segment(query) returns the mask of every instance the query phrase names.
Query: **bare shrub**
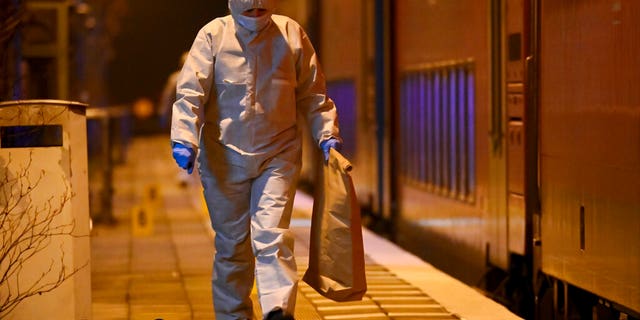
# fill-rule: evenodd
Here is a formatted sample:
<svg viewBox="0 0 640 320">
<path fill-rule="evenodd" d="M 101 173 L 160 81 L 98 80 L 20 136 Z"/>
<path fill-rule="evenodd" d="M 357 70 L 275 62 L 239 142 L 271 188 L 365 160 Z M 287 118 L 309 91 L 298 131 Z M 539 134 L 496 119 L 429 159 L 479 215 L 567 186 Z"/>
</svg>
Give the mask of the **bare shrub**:
<svg viewBox="0 0 640 320">
<path fill-rule="evenodd" d="M 50 259 L 48 265 L 41 265 L 38 274 L 27 274 L 27 266 L 46 250 L 51 250 L 50 245 L 57 243 L 56 238 L 65 237 L 78 237 L 83 236 L 74 234 L 75 222 L 64 222 L 61 216 L 65 207 L 70 204 L 73 194 L 66 183 L 63 191 L 49 197 L 44 201 L 34 201 L 34 195 L 41 194 L 47 190 L 41 184 L 45 174 L 44 170 L 34 174 L 32 168 L 32 154 L 30 154 L 28 161 L 16 171 L 10 171 L 11 157 L 0 167 L 0 229 L 1 233 L 0 254 L 0 318 L 10 313 L 23 301 L 33 296 L 49 292 L 57 288 L 81 269 L 88 265 L 88 261 L 82 267 L 70 269 L 65 262 L 65 249 L 60 245 L 58 256 Z"/>
</svg>

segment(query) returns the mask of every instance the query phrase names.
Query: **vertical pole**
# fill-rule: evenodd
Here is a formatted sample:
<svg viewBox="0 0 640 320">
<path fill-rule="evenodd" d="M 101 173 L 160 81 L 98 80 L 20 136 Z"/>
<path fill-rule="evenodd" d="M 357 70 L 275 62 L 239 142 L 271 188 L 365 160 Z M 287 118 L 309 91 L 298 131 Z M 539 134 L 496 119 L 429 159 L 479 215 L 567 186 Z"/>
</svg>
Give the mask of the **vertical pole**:
<svg viewBox="0 0 640 320">
<path fill-rule="evenodd" d="M 384 205 L 384 185 L 385 181 L 384 176 L 384 130 L 385 102 L 386 96 L 384 91 L 385 85 L 384 76 L 385 78 L 385 65 L 384 60 L 386 56 L 384 51 L 385 43 L 384 38 L 385 34 L 384 29 L 384 0 L 375 0 L 375 53 L 375 75 L 376 81 L 375 86 L 377 95 L 376 102 L 376 121 L 377 163 L 378 172 L 377 175 L 377 186 L 378 202 L 377 206 L 378 210 L 376 219 L 382 216 Z"/>
<path fill-rule="evenodd" d="M 501 0 L 491 0 L 491 29 L 492 35 L 491 40 L 492 54 L 491 58 L 492 68 L 492 98 L 490 124 L 491 150 L 494 155 L 502 155 L 503 151 L 504 121 L 503 117 L 502 92 L 502 40 L 502 25 L 503 19 L 502 12 L 503 4 Z"/>
<path fill-rule="evenodd" d="M 57 7 L 57 32 L 56 55 L 57 73 L 58 77 L 57 84 L 57 94 L 59 99 L 66 100 L 69 98 L 69 59 L 68 55 L 69 49 L 69 7 L 68 3 L 64 2 Z"/>
<path fill-rule="evenodd" d="M 390 111 L 391 99 L 392 62 L 391 27 L 393 14 L 391 1 L 387 0 L 375 0 L 375 42 L 376 54 L 375 58 L 376 82 L 376 115 L 377 129 L 376 133 L 377 143 L 378 185 L 378 218 L 389 218 L 389 231 L 393 237 L 393 227 L 395 215 L 393 210 L 396 191 L 391 180 L 393 167 L 393 143 L 388 142 L 393 133 L 394 122 L 392 112 Z"/>
<path fill-rule="evenodd" d="M 320 38 L 321 32 L 322 10 L 321 9 L 319 0 L 309 0 L 308 4 L 310 8 L 306 11 L 313 14 L 307 14 L 308 20 L 308 25 L 307 32 L 317 53 L 319 57 L 322 57 L 321 51 L 322 49 Z"/>
<path fill-rule="evenodd" d="M 532 271 L 531 280 L 534 288 L 535 302 L 539 301 L 540 289 L 543 278 L 542 273 L 542 260 L 541 227 L 542 215 L 540 203 L 539 158 L 539 102 L 540 91 L 539 86 L 540 50 L 541 36 L 540 32 L 541 20 L 541 0 L 528 0 L 530 37 L 528 52 L 530 56 L 527 59 L 527 73 L 525 117 L 527 120 L 525 130 L 525 144 L 526 148 L 525 161 L 525 193 L 527 197 L 525 203 L 526 223 L 527 227 L 525 239 L 529 240 L 525 248 L 529 254 Z M 534 312 L 539 313 L 540 305 L 535 305 Z"/>
</svg>

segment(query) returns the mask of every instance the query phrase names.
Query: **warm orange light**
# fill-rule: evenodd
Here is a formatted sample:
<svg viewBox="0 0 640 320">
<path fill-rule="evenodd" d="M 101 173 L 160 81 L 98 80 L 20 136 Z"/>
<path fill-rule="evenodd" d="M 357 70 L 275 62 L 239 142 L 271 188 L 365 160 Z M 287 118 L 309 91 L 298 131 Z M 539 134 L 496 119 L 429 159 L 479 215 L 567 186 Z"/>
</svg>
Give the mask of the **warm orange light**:
<svg viewBox="0 0 640 320">
<path fill-rule="evenodd" d="M 134 102 L 133 107 L 133 113 L 136 118 L 144 119 L 148 118 L 153 115 L 154 111 L 154 109 L 153 104 L 151 100 L 147 98 L 139 98 Z"/>
</svg>

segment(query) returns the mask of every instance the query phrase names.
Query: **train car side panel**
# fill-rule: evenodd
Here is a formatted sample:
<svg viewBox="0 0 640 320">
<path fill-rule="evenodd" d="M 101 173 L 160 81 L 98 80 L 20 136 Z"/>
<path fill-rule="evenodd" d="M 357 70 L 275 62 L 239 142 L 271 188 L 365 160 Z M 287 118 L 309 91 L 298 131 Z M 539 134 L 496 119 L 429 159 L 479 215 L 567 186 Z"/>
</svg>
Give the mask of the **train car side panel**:
<svg viewBox="0 0 640 320">
<path fill-rule="evenodd" d="M 321 43 L 320 50 L 327 82 L 329 96 L 337 103 L 341 132 L 344 142 L 342 153 L 351 160 L 355 169 L 352 174 L 356 183 L 356 189 L 360 201 L 366 209 L 377 210 L 373 207 L 376 197 L 377 172 L 375 133 L 375 106 L 369 93 L 373 82 L 373 71 L 371 67 L 373 59 L 373 53 L 370 47 L 373 40 L 373 28 L 369 26 L 373 7 L 369 1 L 354 1 L 324 0 L 320 2 L 321 16 Z"/>
<path fill-rule="evenodd" d="M 476 282 L 481 275 L 485 261 L 486 227 L 488 187 L 488 133 L 490 92 L 489 7 L 488 1 L 475 1 L 471 4 L 465 1 L 395 1 L 396 21 L 394 26 L 397 100 L 394 106 L 398 121 L 397 132 L 400 148 L 398 155 L 399 218 L 398 242 L 417 252 L 421 256 L 466 281 Z M 416 246 L 418 237 L 429 242 L 428 250 L 423 244 Z"/>
<path fill-rule="evenodd" d="M 640 82 L 640 46 L 637 41 L 640 37 L 640 3 L 633 1 L 561 1 L 550 0 L 542 2 L 541 38 L 540 149 L 542 224 L 542 267 L 544 272 L 640 313 L 640 92 L 638 86 Z"/>
</svg>

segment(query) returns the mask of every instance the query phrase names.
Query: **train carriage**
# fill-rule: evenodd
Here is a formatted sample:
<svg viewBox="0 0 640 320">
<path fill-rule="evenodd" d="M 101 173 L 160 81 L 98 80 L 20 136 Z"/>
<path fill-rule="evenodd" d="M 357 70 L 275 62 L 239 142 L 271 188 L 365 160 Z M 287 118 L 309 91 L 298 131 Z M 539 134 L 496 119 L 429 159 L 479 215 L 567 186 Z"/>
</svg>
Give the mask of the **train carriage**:
<svg viewBox="0 0 640 320">
<path fill-rule="evenodd" d="M 329 95 L 337 102 L 347 155 L 355 165 L 354 177 L 367 224 L 441 269 L 481 289 L 528 318 L 637 318 L 640 313 L 640 96 L 638 71 L 640 3 L 630 0 L 478 0 L 398 0 L 354 1 L 325 0 L 312 2 L 317 6 L 318 48 L 328 83 Z"/>
</svg>

